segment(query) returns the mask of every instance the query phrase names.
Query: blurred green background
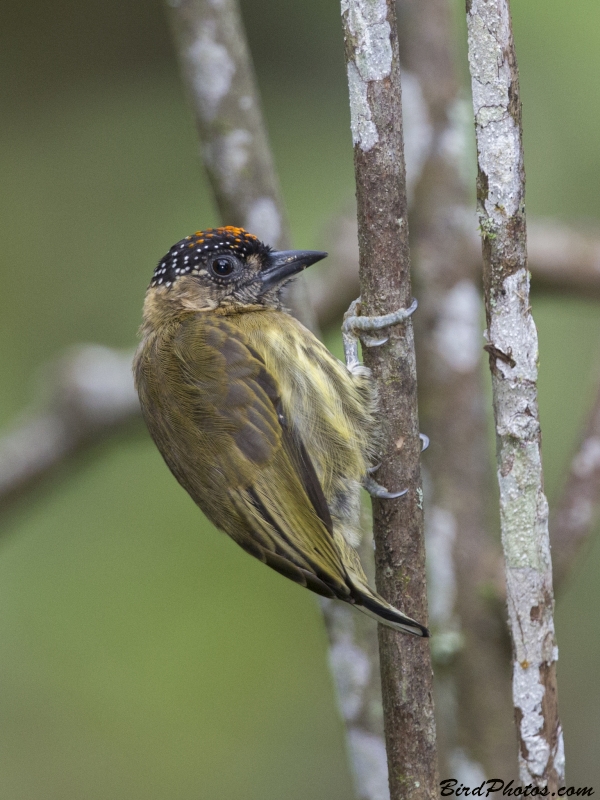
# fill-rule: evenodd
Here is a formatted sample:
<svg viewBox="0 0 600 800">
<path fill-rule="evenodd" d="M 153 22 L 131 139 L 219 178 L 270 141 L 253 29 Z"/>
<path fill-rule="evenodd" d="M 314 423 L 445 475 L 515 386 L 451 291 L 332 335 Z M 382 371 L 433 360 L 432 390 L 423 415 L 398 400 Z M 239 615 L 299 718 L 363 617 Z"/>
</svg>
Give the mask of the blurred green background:
<svg viewBox="0 0 600 800">
<path fill-rule="evenodd" d="M 251 559 L 208 525 L 168 472 L 141 426 L 138 435 L 105 445 L 4 519 L 0 550 L 0 799 L 5 800 L 193 800 L 342 800 L 352 793 L 326 659 L 326 643 L 315 598 Z M 199 162 L 194 128 L 183 98 L 163 12 L 159 0 L 102 0 L 47 2 L 4 0 L 0 41 L 1 164 L 0 423 L 8 425 L 35 394 L 40 366 L 68 345 L 84 341 L 126 347 L 134 345 L 144 291 L 156 262 L 175 240 L 218 221 Z M 296 245 L 325 247 L 328 220 L 353 194 L 352 154 L 337 0 L 244 0 L 243 6 Z M 514 0 L 513 11 L 523 93 L 529 213 L 600 225 L 600 5 L 597 0 Z M 541 351 L 540 395 L 547 489 L 555 497 L 600 367 L 600 317 L 596 303 L 535 296 Z M 593 541 L 557 605 L 560 707 L 566 734 L 568 784 L 600 787 L 600 634 L 598 624 L 600 541 Z M 464 37 L 463 6 L 456 1 L 457 37 Z"/>
</svg>

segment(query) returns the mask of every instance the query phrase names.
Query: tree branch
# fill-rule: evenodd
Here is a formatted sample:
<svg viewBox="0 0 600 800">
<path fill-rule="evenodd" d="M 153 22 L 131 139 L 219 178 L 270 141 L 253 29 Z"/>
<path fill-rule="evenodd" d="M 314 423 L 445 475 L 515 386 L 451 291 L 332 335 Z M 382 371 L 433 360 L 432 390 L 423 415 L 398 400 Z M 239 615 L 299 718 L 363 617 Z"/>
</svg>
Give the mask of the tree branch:
<svg viewBox="0 0 600 800">
<path fill-rule="evenodd" d="M 23 414 L 13 427 L 0 438 L 0 512 L 9 509 L 17 499 L 34 490 L 62 464 L 66 463 L 110 434 L 124 429 L 140 416 L 139 400 L 134 389 L 131 369 L 132 351 L 118 351 L 96 345 L 87 345 L 73 348 L 45 369 L 46 379 L 34 406 Z"/>
<path fill-rule="evenodd" d="M 455 26 L 448 0 L 429 0 L 426 12 L 420 0 L 400 0 L 398 7 L 401 58 L 419 87 L 431 132 L 430 143 L 415 190 L 410 219 L 416 290 L 421 309 L 415 320 L 419 379 L 419 404 L 422 428 L 431 437 L 431 447 L 423 459 L 427 469 L 425 522 L 439 751 L 441 773 L 474 787 L 485 777 L 500 775 L 507 781 L 517 775 L 515 730 L 511 712 L 509 642 L 495 568 L 501 556 L 500 546 L 489 530 L 489 510 L 492 481 L 488 445 L 486 408 L 481 361 L 482 354 L 480 273 L 481 249 L 477 241 L 478 258 L 472 257 L 476 217 L 471 211 L 473 233 L 464 225 L 467 191 L 460 167 L 462 154 L 467 151 L 466 133 L 455 65 Z"/>
<path fill-rule="evenodd" d="M 394 1 L 341 0 L 348 76 L 357 191 L 362 308 L 369 314 L 383 314 L 411 304 L 407 208 L 400 91 L 400 74 Z M 389 340 L 383 347 L 366 349 L 365 358 L 378 386 L 381 418 L 386 422 L 385 446 L 378 478 L 391 490 L 408 487 L 408 495 L 397 501 L 373 501 L 377 587 L 388 600 L 423 622 L 427 617 L 420 453 L 413 332 L 410 318 L 401 329 L 389 328 Z M 391 798 L 437 798 L 438 787 L 430 657 L 424 640 L 412 639 L 380 626 L 379 635 L 385 729 Z"/>
<path fill-rule="evenodd" d="M 520 745 L 519 760 L 521 781 L 554 791 L 564 782 L 564 749 L 557 705 L 556 672 L 557 650 L 554 637 L 552 575 L 548 529 L 548 506 L 543 490 L 540 429 L 537 402 L 537 335 L 529 304 L 529 276 L 526 263 L 526 232 L 524 202 L 524 175 L 519 87 L 508 0 L 467 0 L 468 41 L 478 159 L 478 209 L 483 246 L 488 351 L 490 362 L 496 430 L 502 540 L 505 555 L 509 622 L 513 644 L 513 697 Z"/>
</svg>

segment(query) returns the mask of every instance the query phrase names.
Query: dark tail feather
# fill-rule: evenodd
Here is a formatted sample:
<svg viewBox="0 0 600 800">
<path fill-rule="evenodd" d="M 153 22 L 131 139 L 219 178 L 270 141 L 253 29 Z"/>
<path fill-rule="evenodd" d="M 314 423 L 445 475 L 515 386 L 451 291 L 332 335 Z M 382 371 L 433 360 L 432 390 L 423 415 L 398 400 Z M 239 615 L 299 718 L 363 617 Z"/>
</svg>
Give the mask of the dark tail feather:
<svg viewBox="0 0 600 800">
<path fill-rule="evenodd" d="M 402 632 L 407 633 L 421 637 L 429 637 L 429 632 L 427 628 L 409 617 L 403 614 L 384 600 L 378 596 L 368 594 L 361 592 L 357 592 L 355 596 L 356 600 L 356 608 L 375 619 L 382 624 Z"/>
</svg>

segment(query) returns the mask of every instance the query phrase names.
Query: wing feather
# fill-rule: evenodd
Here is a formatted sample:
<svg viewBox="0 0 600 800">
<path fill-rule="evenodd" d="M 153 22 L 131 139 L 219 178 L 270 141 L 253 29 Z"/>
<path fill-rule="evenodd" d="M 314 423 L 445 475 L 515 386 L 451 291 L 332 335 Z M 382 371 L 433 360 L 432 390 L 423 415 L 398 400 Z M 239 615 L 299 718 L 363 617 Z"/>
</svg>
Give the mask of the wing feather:
<svg viewBox="0 0 600 800">
<path fill-rule="evenodd" d="M 213 522 L 227 532 L 248 552 L 289 578 L 325 596 L 350 599 L 351 591 L 343 563 L 334 541 L 331 515 L 319 480 L 305 446 L 283 412 L 276 377 L 268 371 L 263 360 L 238 329 L 222 318 L 195 315 L 177 327 L 168 346 L 176 356 L 178 374 L 162 376 L 170 388 L 171 437 L 186 436 L 177 453 L 195 451 L 185 470 L 172 468 L 176 476 Z M 164 458 L 169 462 L 169 454 L 163 451 Z"/>
</svg>

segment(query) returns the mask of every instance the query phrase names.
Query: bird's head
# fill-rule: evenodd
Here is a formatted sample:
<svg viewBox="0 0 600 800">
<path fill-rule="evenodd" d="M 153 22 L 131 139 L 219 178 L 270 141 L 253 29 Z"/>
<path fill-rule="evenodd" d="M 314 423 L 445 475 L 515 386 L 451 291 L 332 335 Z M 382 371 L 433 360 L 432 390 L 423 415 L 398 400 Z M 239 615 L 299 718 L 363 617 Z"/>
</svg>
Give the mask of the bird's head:
<svg viewBox="0 0 600 800">
<path fill-rule="evenodd" d="M 262 306 L 280 307 L 279 295 L 283 286 L 300 271 L 325 257 L 327 253 L 314 251 L 275 251 L 242 228 L 228 226 L 194 233 L 172 246 L 156 267 L 148 291 L 146 303 L 146 314 L 161 314 L 169 309 L 208 310 L 221 310 L 229 313 Z"/>
</svg>

